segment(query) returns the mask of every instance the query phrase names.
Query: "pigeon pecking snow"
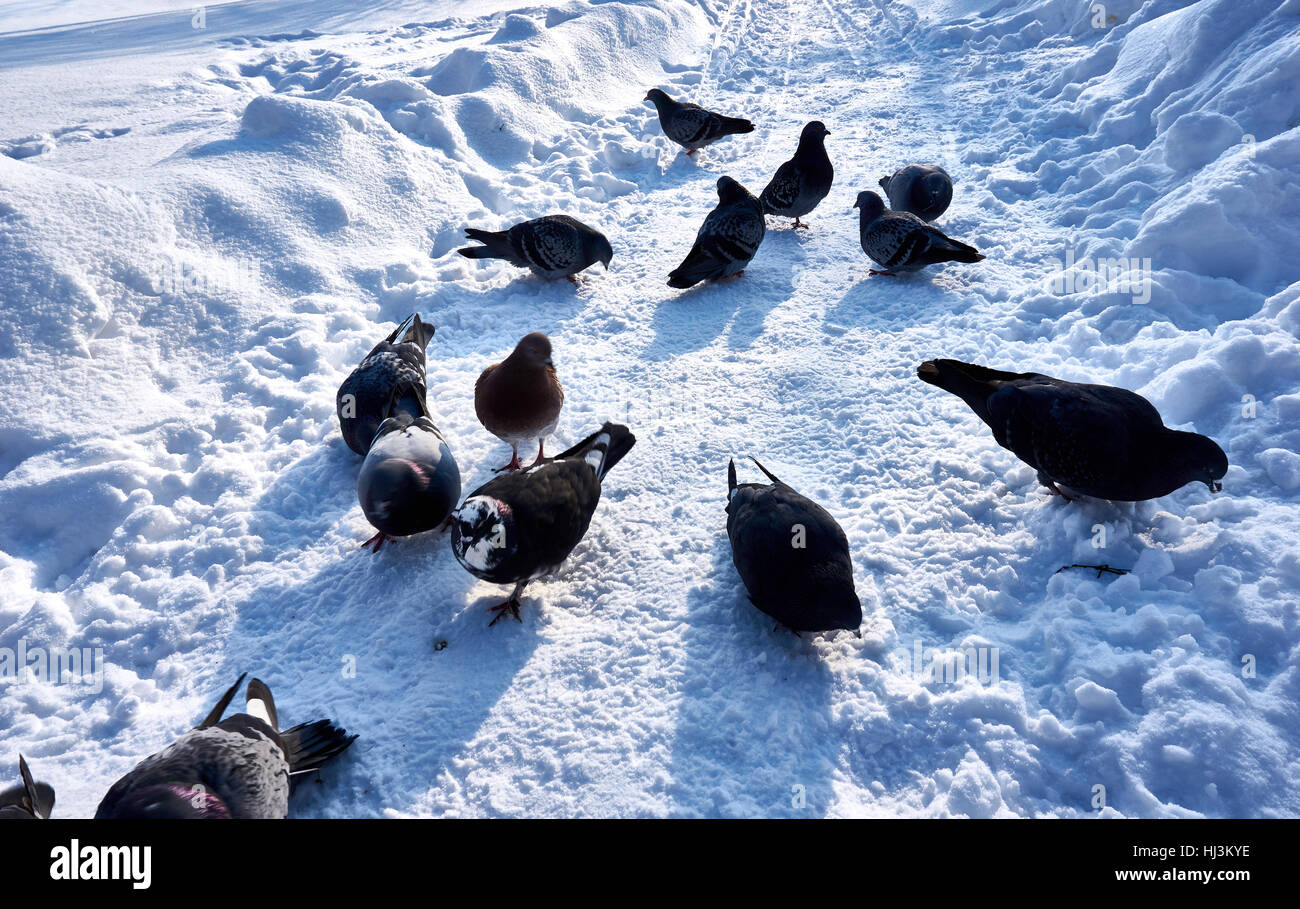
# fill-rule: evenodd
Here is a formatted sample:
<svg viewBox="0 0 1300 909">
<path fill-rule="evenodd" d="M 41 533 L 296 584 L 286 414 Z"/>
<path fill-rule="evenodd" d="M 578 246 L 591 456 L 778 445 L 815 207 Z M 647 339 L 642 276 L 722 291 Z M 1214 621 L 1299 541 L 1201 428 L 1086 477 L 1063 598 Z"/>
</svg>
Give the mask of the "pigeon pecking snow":
<svg viewBox="0 0 1300 909">
<path fill-rule="evenodd" d="M 539 462 L 524 470 L 498 476 L 474 491 L 453 515 L 451 542 L 456 559 L 474 576 L 495 583 L 516 585 L 508 599 L 491 610 L 496 613 L 490 626 L 507 613 L 519 620 L 520 597 L 529 581 L 555 572 L 585 535 L 600 497 L 602 482 L 609 470 L 631 450 L 636 439 L 626 426 L 606 423 L 595 433 L 554 458 Z"/>
<path fill-rule="evenodd" d="M 861 604 L 855 590 L 848 540 L 840 526 L 824 508 L 792 489 L 754 460 L 759 469 L 771 480 L 771 484 L 737 483 L 734 461 L 729 463 L 728 478 L 727 530 L 736 567 L 755 607 L 794 631 L 820 632 L 840 629 L 857 630 L 862 620 Z"/>
<path fill-rule="evenodd" d="M 599 231 L 567 215 L 550 215 L 517 224 L 505 231 L 496 232 L 466 228 L 467 237 L 484 245 L 458 249 L 461 255 L 472 259 L 501 258 L 516 266 L 529 268 L 532 272 L 545 278 L 567 277 L 574 282 L 577 273 L 600 261 L 607 271 L 613 254 L 608 238 Z"/>
<path fill-rule="evenodd" d="M 336 395 L 336 409 L 343 437 L 353 451 L 364 457 L 391 407 L 416 418 L 424 412 L 425 384 L 425 350 L 435 331 L 434 326 L 422 322 L 418 314 L 412 314 L 386 338 L 378 343 L 344 381 Z M 400 386 L 406 391 L 393 401 L 393 391 Z"/>
<path fill-rule="evenodd" d="M 654 103 L 665 135 L 671 140 L 685 148 L 688 155 L 728 135 L 748 133 L 755 129 L 750 120 L 729 117 L 707 110 L 693 103 L 675 101 L 661 90 L 656 88 L 648 91 L 644 100 Z"/>
<path fill-rule="evenodd" d="M 917 369 L 918 378 L 960 397 L 992 430 L 996 441 L 1038 472 L 1038 480 L 1053 493 L 1072 499 L 1082 495 L 1116 501 L 1140 501 L 1164 496 L 1190 482 L 1204 482 L 1212 493 L 1220 491 L 1228 465 L 1227 456 L 1216 442 L 1203 435 L 1166 428 L 1157 410 L 1142 396 L 1122 388 L 1071 382 L 1036 373 L 1011 373 L 949 359 L 928 360 Z"/>
<path fill-rule="evenodd" d="M 986 258 L 973 247 L 951 238 L 913 214 L 887 210 L 879 196 L 874 192 L 864 191 L 859 193 L 854 206 L 860 209 L 860 243 L 865 253 L 883 268 L 870 273 L 892 275 L 898 273 L 915 271 L 926 266 L 950 261 L 973 263 Z"/>
<path fill-rule="evenodd" d="M 891 176 L 882 177 L 879 182 L 888 197 L 890 209 L 910 213 L 926 221 L 933 221 L 947 209 L 952 200 L 953 186 L 951 179 L 945 170 L 938 166 L 912 164 L 898 170 Z"/>
</svg>

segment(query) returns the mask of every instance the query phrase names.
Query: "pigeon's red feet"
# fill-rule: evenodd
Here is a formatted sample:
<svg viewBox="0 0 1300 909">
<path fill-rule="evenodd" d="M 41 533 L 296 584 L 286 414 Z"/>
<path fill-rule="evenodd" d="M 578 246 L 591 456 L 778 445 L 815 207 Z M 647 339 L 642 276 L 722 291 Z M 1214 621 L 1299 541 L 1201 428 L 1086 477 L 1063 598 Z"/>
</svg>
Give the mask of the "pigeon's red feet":
<svg viewBox="0 0 1300 909">
<path fill-rule="evenodd" d="M 498 468 L 493 472 L 498 473 L 513 471 L 521 469 L 523 465 L 518 456 L 518 452 L 516 450 L 511 461 L 506 465 L 500 468 Z"/>
<path fill-rule="evenodd" d="M 451 527 L 454 522 L 454 516 L 449 515 L 439 527 L 437 532 L 441 533 L 446 532 Z"/>
<path fill-rule="evenodd" d="M 869 274 L 873 276 L 877 275 L 894 276 L 898 276 L 894 272 L 887 270 L 882 270 L 870 269 Z"/>
<path fill-rule="evenodd" d="M 695 155 L 698 150 L 699 149 L 692 149 L 685 152 L 688 157 Z"/>
<path fill-rule="evenodd" d="M 567 276 L 568 281 L 576 286 L 580 284 L 579 280 L 577 276 L 572 274 Z"/>
<path fill-rule="evenodd" d="M 808 225 L 801 223 L 797 216 L 794 221 L 793 228 L 796 229 L 801 229 L 799 228 L 807 229 Z"/>
<path fill-rule="evenodd" d="M 741 270 L 732 275 L 728 276 L 724 280 L 734 280 L 740 278 L 744 273 L 744 269 Z"/>
<path fill-rule="evenodd" d="M 516 598 L 512 597 L 498 606 L 491 607 L 489 611 L 495 613 L 495 617 L 489 623 L 489 627 L 493 626 L 504 616 L 508 614 L 514 617 L 518 622 L 523 623 L 519 611 L 520 601 Z"/>
<path fill-rule="evenodd" d="M 1046 485 L 1051 495 L 1055 496 L 1059 496 L 1069 502 L 1078 501 L 1078 497 L 1069 495 L 1057 487 L 1052 481 L 1048 481 Z"/>
<path fill-rule="evenodd" d="M 361 548 L 368 549 L 374 553 L 378 553 L 384 542 L 389 538 L 382 532 L 377 532 L 376 534 L 361 544 Z"/>
<path fill-rule="evenodd" d="M 539 447 L 537 455 L 534 461 L 529 466 L 530 468 L 536 466 L 541 463 L 544 458 L 544 440 L 539 440 Z"/>
</svg>

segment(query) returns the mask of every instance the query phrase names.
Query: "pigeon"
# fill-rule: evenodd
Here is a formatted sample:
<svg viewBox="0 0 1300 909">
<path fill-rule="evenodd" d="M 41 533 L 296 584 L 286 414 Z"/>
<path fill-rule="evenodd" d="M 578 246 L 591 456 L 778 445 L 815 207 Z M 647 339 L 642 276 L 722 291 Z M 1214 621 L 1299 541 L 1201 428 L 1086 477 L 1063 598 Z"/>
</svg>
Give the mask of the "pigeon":
<svg viewBox="0 0 1300 909">
<path fill-rule="evenodd" d="M 246 713 L 220 718 L 244 681 L 244 673 L 196 728 L 182 735 L 165 749 L 145 759 L 112 786 L 99 805 L 94 818 L 285 818 L 292 785 L 349 747 L 355 739 L 325 719 L 280 731 L 275 705 L 270 690 L 256 678 L 247 685 Z"/>
<path fill-rule="evenodd" d="M 381 425 L 361 467 L 358 479 L 358 497 L 367 520 L 377 529 L 377 533 L 361 545 L 377 553 L 387 538 L 421 533 L 445 523 L 461 496 L 461 482 L 459 470 L 443 435 L 433 422 L 423 399 L 418 399 L 424 408 L 421 416 L 413 417 L 405 411 L 394 411 Z M 405 392 L 400 386 L 394 389 L 394 404 Z"/>
<path fill-rule="evenodd" d="M 880 197 L 875 192 L 863 191 L 858 194 L 854 207 L 860 209 L 860 242 L 865 253 L 884 270 L 871 270 L 871 274 L 893 275 L 897 273 L 915 271 L 925 266 L 950 261 L 973 263 L 986 258 L 973 247 L 950 238 L 920 218 L 910 213 L 886 210 Z"/>
<path fill-rule="evenodd" d="M 505 231 L 496 232 L 467 228 L 465 236 L 484 245 L 458 249 L 461 255 L 471 259 L 501 258 L 518 267 L 525 267 L 543 278 L 567 278 L 576 283 L 575 274 L 600 261 L 607 271 L 613 254 L 609 240 L 599 231 L 567 215 L 551 215 L 519 223 Z"/>
<path fill-rule="evenodd" d="M 518 470 L 521 466 L 518 449 L 520 444 L 535 439 L 540 443 L 535 464 L 544 458 L 544 438 L 554 433 L 564 400 L 563 389 L 553 366 L 551 342 L 545 334 L 535 331 L 521 339 L 508 358 L 483 370 L 475 386 L 475 412 L 486 430 L 512 445 L 512 460 L 496 472 Z"/>
<path fill-rule="evenodd" d="M 728 478 L 727 530 L 733 553 L 733 560 L 754 606 L 796 633 L 859 629 L 862 619 L 861 604 L 855 590 L 848 540 L 840 526 L 824 508 L 790 488 L 754 459 L 754 463 L 772 482 L 737 484 L 734 460 L 729 463 Z"/>
<path fill-rule="evenodd" d="M 740 275 L 755 254 L 764 237 L 766 229 L 761 202 L 730 176 L 722 176 L 717 182 L 719 203 L 706 218 L 697 235 L 696 241 L 680 266 L 669 275 L 668 286 L 676 288 L 688 288 L 702 281 Z"/>
<path fill-rule="evenodd" d="M 637 440 L 626 426 L 606 422 L 599 430 L 561 454 L 522 471 L 498 476 L 474 491 L 453 515 L 451 542 L 455 557 L 473 576 L 495 583 L 516 585 L 507 601 L 492 608 L 492 626 L 507 613 L 519 620 L 520 597 L 528 582 L 556 571 L 586 533 L 600 497 L 602 481 L 611 468 L 628 453 Z"/>
<path fill-rule="evenodd" d="M 780 166 L 759 197 L 765 213 L 794 218 L 794 228 L 801 228 L 800 217 L 809 214 L 830 191 L 833 179 L 833 168 L 825 149 L 824 140 L 829 132 L 821 121 L 811 121 L 804 126 L 794 156 Z"/>
<path fill-rule="evenodd" d="M 912 164 L 898 170 L 891 176 L 882 177 L 878 184 L 885 190 L 891 210 L 910 213 L 926 221 L 933 221 L 947 209 L 952 199 L 953 189 L 952 180 L 942 167 Z"/>
<path fill-rule="evenodd" d="M 19 758 L 19 769 L 22 783 L 0 792 L 0 819 L 50 819 L 55 799 L 54 789 L 47 784 L 35 782 L 24 758 L 20 753 Z"/>
<path fill-rule="evenodd" d="M 1158 411 L 1144 398 L 1123 388 L 1071 382 L 1036 373 L 1013 373 L 947 359 L 925 361 L 917 370 L 918 378 L 960 397 L 992 430 L 996 441 L 1038 472 L 1038 480 L 1049 490 L 1070 500 L 1083 496 L 1116 501 L 1138 501 L 1162 497 L 1192 481 L 1204 482 L 1212 493 L 1220 492 L 1229 461 L 1221 448 L 1207 436 L 1165 428 Z"/>
<path fill-rule="evenodd" d="M 343 437 L 350 448 L 362 457 L 366 455 L 381 423 L 385 419 L 394 387 L 404 385 L 409 391 L 396 400 L 396 410 L 417 417 L 423 414 L 425 393 L 425 349 L 435 333 L 435 326 L 422 322 L 417 314 L 412 314 L 385 339 L 377 344 L 345 380 L 337 393 L 336 408 Z"/>
<path fill-rule="evenodd" d="M 693 155 L 697 150 L 710 144 L 727 135 L 749 133 L 755 129 L 750 120 L 729 117 L 712 112 L 692 103 L 675 101 L 662 91 L 656 88 L 648 91 L 644 100 L 654 102 L 664 134 L 671 140 L 685 148 L 688 155 Z"/>
</svg>

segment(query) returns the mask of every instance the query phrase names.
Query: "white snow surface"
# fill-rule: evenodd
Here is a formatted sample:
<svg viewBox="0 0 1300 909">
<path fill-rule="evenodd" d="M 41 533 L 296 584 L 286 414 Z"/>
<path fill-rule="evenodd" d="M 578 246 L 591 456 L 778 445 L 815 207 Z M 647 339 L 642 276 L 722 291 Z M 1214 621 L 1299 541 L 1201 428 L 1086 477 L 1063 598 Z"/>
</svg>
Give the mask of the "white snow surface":
<svg viewBox="0 0 1300 909">
<path fill-rule="evenodd" d="M 1300 4 L 1293 0 L 1114 0 L 1097 26 L 1089 4 L 1069 0 L 650 0 L 646 2 L 240 2 L 210 6 L 196 29 L 190 4 L 120 0 L 86 23 L 86 4 L 0 3 L 0 302 L 0 650 L 102 648 L 102 687 L 0 677 L 0 786 L 16 780 L 19 751 L 57 791 L 56 817 L 89 816 L 113 780 L 196 722 L 244 670 L 271 685 L 283 723 L 329 717 L 361 737 L 292 806 L 298 816 L 1294 816 L 1300 811 L 1300 127 Z M 437 532 L 365 551 L 354 456 L 336 427 L 334 391 L 370 347 L 413 310 L 438 326 L 429 350 L 429 400 L 472 492 L 510 453 L 474 418 L 473 380 L 529 330 L 549 333 L 567 398 L 553 452 L 611 419 L 628 423 L 639 443 L 611 473 L 589 532 L 559 574 L 528 587 L 520 623 L 487 621 L 508 590 L 465 573 Z M 933 356 L 1124 386 L 1149 397 L 1170 425 L 1215 437 L 1233 464 L 1217 497 L 1199 484 L 1139 505 L 1054 500 L 959 400 L 915 379 L 915 366 Z M 726 461 L 757 481 L 749 454 L 831 511 L 848 533 L 865 614 L 861 636 L 792 636 L 749 605 L 725 538 Z M 837 183 L 800 232 L 778 218 L 742 278 L 681 293 L 665 286 L 728 173 L 757 194 L 812 117 L 826 121 Z M 944 165 L 957 185 L 940 227 L 988 256 L 907 278 L 869 277 L 852 199 L 911 161 Z M 494 228 L 563 211 L 607 232 L 616 256 L 572 285 L 455 254 L 465 225 Z M 650 86 L 757 123 L 688 159 L 664 138 L 644 93 Z M 935 679 L 911 666 L 914 650 L 995 655 L 998 678 Z M 1087 282 L 1097 257 L 1151 260 L 1142 293 Z M 1133 568 L 1123 577 L 1057 568 L 1074 562 Z"/>
</svg>

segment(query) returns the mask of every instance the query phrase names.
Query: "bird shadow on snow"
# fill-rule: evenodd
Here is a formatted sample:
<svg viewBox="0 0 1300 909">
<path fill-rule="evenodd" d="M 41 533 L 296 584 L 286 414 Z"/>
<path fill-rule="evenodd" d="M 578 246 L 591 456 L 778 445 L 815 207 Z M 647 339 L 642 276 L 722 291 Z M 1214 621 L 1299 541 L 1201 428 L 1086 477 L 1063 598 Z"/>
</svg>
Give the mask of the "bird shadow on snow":
<svg viewBox="0 0 1300 909">
<path fill-rule="evenodd" d="M 688 596 L 689 616 L 683 638 L 682 702 L 679 708 L 670 767 L 675 814 L 707 817 L 770 816 L 808 817 L 825 815 L 832 801 L 833 748 L 831 703 L 833 676 L 807 634 L 799 638 L 753 607 L 731 560 L 730 544 L 724 531 L 715 537 L 710 575 L 717 583 L 697 586 Z"/>
<path fill-rule="evenodd" d="M 706 282 L 679 292 L 678 296 L 657 305 L 652 321 L 655 336 L 642 355 L 646 360 L 661 361 L 706 347 L 725 332 L 729 350 L 746 350 L 762 335 L 766 317 L 776 307 L 789 300 L 794 291 L 793 276 L 798 268 L 798 262 L 791 264 L 787 258 L 771 258 L 767 263 L 746 271 L 742 276 L 717 282 Z M 798 261 L 802 261 L 803 255 L 798 242 L 792 239 L 790 243 L 798 252 Z"/>
<path fill-rule="evenodd" d="M 309 454 L 288 468 L 260 501 L 253 522 L 269 550 L 265 581 L 231 609 L 238 616 L 226 640 L 221 678 L 233 678 L 246 671 L 265 680 L 276 696 L 283 727 L 326 717 L 359 737 L 349 752 L 314 776 L 294 794 L 290 815 L 376 816 L 388 809 L 409 813 L 453 764 L 537 645 L 536 625 L 526 619 L 532 600 L 526 596 L 524 625 L 508 620 L 490 628 L 487 607 L 505 600 L 508 589 L 473 598 L 471 591 L 479 582 L 456 563 L 444 532 L 432 531 L 386 543 L 377 555 L 360 548 L 362 532 L 337 540 L 337 525 L 369 527 L 355 512 L 355 477 L 361 463 L 340 442 Z M 298 496 L 313 504 L 306 515 L 298 515 Z M 374 704 L 387 705 L 385 714 L 375 713 Z"/>
</svg>

